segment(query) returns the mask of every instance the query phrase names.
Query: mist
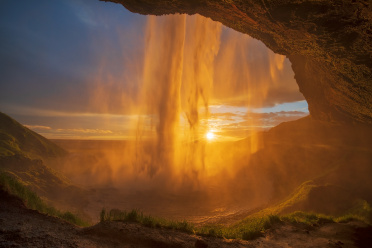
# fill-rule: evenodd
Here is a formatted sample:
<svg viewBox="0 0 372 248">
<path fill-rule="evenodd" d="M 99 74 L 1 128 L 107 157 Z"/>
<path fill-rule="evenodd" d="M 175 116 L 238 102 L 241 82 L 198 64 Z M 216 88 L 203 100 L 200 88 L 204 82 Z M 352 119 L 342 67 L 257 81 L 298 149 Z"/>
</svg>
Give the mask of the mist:
<svg viewBox="0 0 372 248">
<path fill-rule="evenodd" d="M 244 182 L 236 180 L 242 169 L 247 166 L 251 155 L 262 149 L 263 144 L 259 118 L 249 118 L 249 111 L 246 112 L 250 136 L 243 146 L 234 142 L 224 140 L 222 127 L 209 121 L 213 114 L 210 110 L 211 105 L 218 103 L 249 108 L 257 108 L 273 105 L 265 99 L 277 90 L 284 74 L 283 70 L 288 70 L 289 66 L 285 57 L 268 52 L 263 55 L 261 63 L 252 68 L 249 53 L 262 47 L 250 37 L 240 35 L 224 28 L 221 24 L 201 16 L 170 15 L 161 17 L 149 16 L 144 29 L 143 53 L 132 60 L 123 59 L 125 75 L 112 75 L 105 72 L 107 62 L 103 57 L 96 81 L 93 85 L 91 98 L 92 106 L 108 113 L 119 106 L 123 109 L 122 113 L 128 113 L 137 117 L 124 124 L 130 126 L 132 139 L 124 141 L 55 141 L 70 152 L 70 156 L 59 164 L 59 168 L 75 183 L 84 187 L 100 188 L 113 187 L 123 193 L 122 198 L 134 203 L 130 207 L 141 207 L 159 214 L 160 206 L 168 212 L 182 208 L 187 212 L 197 211 L 191 205 L 197 204 L 200 213 L 208 214 L 219 208 L 224 213 L 228 209 L 236 211 L 241 207 L 252 209 L 267 202 L 270 198 L 270 183 L 265 184 L 265 178 L 258 180 L 254 174 L 246 177 Z M 149 195 L 157 195 L 157 204 L 149 203 Z M 293 82 L 288 91 L 299 91 Z"/>
<path fill-rule="evenodd" d="M 268 84 L 264 84 L 267 76 L 257 79 L 256 74 L 254 79 L 247 76 L 240 79 L 228 75 L 238 70 L 234 67 L 244 61 L 244 57 L 237 56 L 247 52 L 236 47 L 245 47 L 247 40 L 240 42 L 234 33 L 225 38 L 227 41 L 218 62 L 217 57 L 220 49 L 222 25 L 202 16 L 171 15 L 161 17 L 149 16 L 145 28 L 145 37 L 143 59 L 136 58 L 132 63 L 139 63 L 143 73 L 132 75 L 138 78 L 133 80 L 141 85 L 132 104 L 128 104 L 131 112 L 140 116 L 132 123 L 135 140 L 135 148 L 131 147 L 133 159 L 125 159 L 131 162 L 136 175 L 142 176 L 152 184 L 164 184 L 163 187 L 175 189 L 179 186 L 198 187 L 211 175 L 215 175 L 219 169 L 221 162 L 210 160 L 214 157 L 213 141 L 206 139 L 206 133 L 211 132 L 218 133 L 218 127 L 209 125 L 208 120 L 210 115 L 209 106 L 211 102 L 216 101 L 215 95 L 221 96 L 220 92 L 236 95 L 234 90 L 243 91 L 243 96 L 249 100 L 243 104 L 248 107 L 252 105 L 256 107 L 263 105 L 271 84 L 275 83 L 276 75 L 283 69 L 284 57 L 277 58 L 269 53 L 267 60 L 270 68 L 270 80 Z M 107 95 L 107 93 L 95 94 L 93 99 L 104 106 L 112 104 L 109 98 L 101 99 L 98 95 Z M 94 90 L 104 92 L 106 88 L 99 88 Z M 257 144 L 252 144 L 253 150 L 257 149 Z M 121 99 L 127 100 L 126 95 L 121 95 Z M 231 85 L 232 91 L 228 92 L 228 85 Z M 233 46 L 229 53 L 226 47 Z M 234 167 L 228 169 L 234 172 Z M 114 100 L 117 94 L 113 93 Z M 226 94 L 222 97 L 227 98 Z"/>
<path fill-rule="evenodd" d="M 277 213 L 286 213 L 295 210 L 314 210 L 327 214 L 337 213 L 358 201 L 352 196 L 340 204 L 336 201 L 326 206 L 321 201 L 331 195 L 343 196 L 342 186 L 348 184 L 363 198 L 369 187 L 347 179 L 350 173 L 364 179 L 370 163 L 368 133 L 368 128 L 317 121 L 308 116 L 307 105 L 296 84 L 289 60 L 283 56 L 272 52 L 259 41 L 230 29 L 199 15 L 168 15 L 159 17 L 148 16 L 132 29 L 116 29 L 109 39 L 99 33 L 91 37 L 92 46 L 98 46 L 100 52 L 93 53 L 88 75 L 68 94 L 63 93 L 50 104 L 44 98 L 44 109 L 33 106 L 14 108 L 15 112 L 26 115 L 26 126 L 49 138 L 69 152 L 65 158 L 46 160 L 47 165 L 65 175 L 72 185 L 80 187 L 73 198 L 69 193 L 53 194 L 53 201 L 59 208 L 81 213 L 96 223 L 101 209 L 138 209 L 148 214 L 179 220 L 186 219 L 198 224 L 209 223 L 230 224 L 263 209 Z M 358 170 L 351 172 L 347 164 L 358 163 Z M 59 98 L 73 102 L 63 108 Z"/>
</svg>

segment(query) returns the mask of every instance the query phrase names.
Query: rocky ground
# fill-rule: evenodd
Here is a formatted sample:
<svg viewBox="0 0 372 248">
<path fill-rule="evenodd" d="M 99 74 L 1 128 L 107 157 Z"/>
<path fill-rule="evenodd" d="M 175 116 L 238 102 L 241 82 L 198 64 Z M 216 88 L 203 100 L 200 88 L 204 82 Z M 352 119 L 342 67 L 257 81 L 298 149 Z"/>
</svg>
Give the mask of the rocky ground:
<svg viewBox="0 0 372 248">
<path fill-rule="evenodd" d="M 135 223 L 111 222 L 100 223 L 91 227 L 83 228 L 72 225 L 57 218 L 41 214 L 36 211 L 27 209 L 21 201 L 5 192 L 0 190 L 0 247 L 346 247 L 369 247 L 372 243 L 372 227 L 358 222 L 353 222 L 345 224 L 331 223 L 311 227 L 299 224 L 280 224 L 271 229 L 267 230 L 263 237 L 252 241 L 230 240 L 208 237 L 202 237 L 165 229 L 157 229 L 147 228 Z"/>
</svg>

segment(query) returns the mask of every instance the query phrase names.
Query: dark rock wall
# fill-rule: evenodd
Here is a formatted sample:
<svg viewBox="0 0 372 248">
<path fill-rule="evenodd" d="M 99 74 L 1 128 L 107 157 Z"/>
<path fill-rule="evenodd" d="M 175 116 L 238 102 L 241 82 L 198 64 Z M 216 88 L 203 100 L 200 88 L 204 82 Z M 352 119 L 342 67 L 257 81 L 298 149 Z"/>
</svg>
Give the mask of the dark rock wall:
<svg viewBox="0 0 372 248">
<path fill-rule="evenodd" d="M 157 15 L 179 13 L 193 14 L 197 13 L 210 18 L 236 30 L 260 40 L 275 52 L 285 55 L 291 60 L 296 80 L 309 105 L 309 109 L 312 116 L 317 119 L 331 121 L 372 123 L 372 1 L 360 0 L 259 0 L 117 0 L 109 1 L 119 3 L 131 11 L 142 14 L 153 14 Z"/>
</svg>

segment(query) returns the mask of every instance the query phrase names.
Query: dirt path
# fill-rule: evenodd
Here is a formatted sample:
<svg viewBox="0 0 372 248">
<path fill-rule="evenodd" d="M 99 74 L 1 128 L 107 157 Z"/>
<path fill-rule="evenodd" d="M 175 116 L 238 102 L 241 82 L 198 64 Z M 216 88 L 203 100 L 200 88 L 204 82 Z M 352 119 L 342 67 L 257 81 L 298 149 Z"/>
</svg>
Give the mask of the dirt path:
<svg viewBox="0 0 372 248">
<path fill-rule="evenodd" d="M 80 228 L 53 217 L 47 216 L 26 208 L 20 200 L 0 190 L 0 247 L 82 247 L 86 248 L 93 247 L 183 247 L 267 247 L 332 247 L 336 248 L 361 247 L 372 247 L 372 228 L 358 222 L 345 224 L 329 223 L 320 226 L 310 227 L 303 225 L 293 225 L 285 224 L 279 225 L 267 231 L 263 237 L 253 241 L 229 240 L 207 237 L 201 237 L 164 229 L 153 229 L 144 227 L 134 223 L 110 222 L 102 223 L 86 228 Z"/>
</svg>

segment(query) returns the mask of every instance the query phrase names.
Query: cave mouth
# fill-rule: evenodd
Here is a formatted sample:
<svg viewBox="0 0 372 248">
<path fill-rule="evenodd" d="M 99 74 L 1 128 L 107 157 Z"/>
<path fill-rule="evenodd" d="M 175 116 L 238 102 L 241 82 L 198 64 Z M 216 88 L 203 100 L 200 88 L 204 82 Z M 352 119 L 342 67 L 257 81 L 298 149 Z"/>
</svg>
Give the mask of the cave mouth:
<svg viewBox="0 0 372 248">
<path fill-rule="evenodd" d="M 72 153 L 59 169 L 77 184 L 92 187 L 109 187 L 113 185 L 123 190 L 121 197 L 134 200 L 127 207 L 142 207 L 164 215 L 164 206 L 175 204 L 180 209 L 187 208 L 189 216 L 199 214 L 193 204 L 209 199 L 203 206 L 203 212 L 207 215 L 219 208 L 226 214 L 228 207 L 242 206 L 252 208 L 264 202 L 267 198 L 244 198 L 245 191 L 253 192 L 262 183 L 252 177 L 249 185 L 245 184 L 243 178 L 236 178 L 247 162 L 247 158 L 261 148 L 260 137 L 255 134 L 269 129 L 282 122 L 297 119 L 308 115 L 306 102 L 298 89 L 289 60 L 269 50 L 263 43 L 199 15 L 140 16 L 129 12 L 117 11 L 117 7 L 105 9 L 106 4 L 97 2 L 98 12 L 87 11 L 87 6 L 72 5 L 72 19 L 65 23 L 65 17 L 54 18 L 52 11 L 42 17 L 35 12 L 19 11 L 21 26 L 34 32 L 24 32 L 20 29 L 11 30 L 6 48 L 14 52 L 20 50 L 28 51 L 19 58 L 12 55 L 11 60 L 18 62 L 25 74 L 16 74 L 10 64 L 6 64 L 8 88 L 2 92 L 9 108 L 2 110 L 9 113 L 28 127 L 61 145 Z M 158 205 L 150 205 L 152 193 L 160 198 Z M 116 203 L 115 191 L 106 202 Z M 132 189 L 145 193 L 141 197 L 133 195 Z M 28 45 L 15 41 L 26 40 Z M 34 56 L 32 61 L 27 59 L 30 54 Z M 269 191 L 269 187 L 263 186 L 264 191 Z M 111 140 L 102 143 L 96 140 Z M 118 139 L 124 142 L 110 142 Z M 53 6 L 61 11 L 66 9 Z M 233 180 L 241 180 L 237 185 Z"/>
<path fill-rule="evenodd" d="M 126 1 L 114 0 L 113 2 L 121 4 L 133 13 L 160 15 L 176 13 L 199 14 L 219 22 L 240 32 L 245 33 L 261 41 L 277 53 L 286 55 L 292 63 L 292 67 L 296 75 L 296 79 L 301 91 L 307 100 L 312 118 L 323 121 L 347 124 L 358 123 L 371 124 L 372 108 L 370 80 L 372 72 L 371 61 L 371 24 L 370 5 L 364 1 L 340 2 L 335 4 L 327 1 L 303 3 L 278 2 L 269 0 L 260 2 L 250 1 L 209 1 L 191 2 L 184 0 L 175 1 L 170 4 L 166 1 L 159 0 L 151 2 L 145 1 Z"/>
<path fill-rule="evenodd" d="M 123 147 L 125 157 L 115 148 L 103 156 L 97 166 L 109 165 L 111 173 L 94 175 L 83 181 L 96 185 L 108 181 L 123 190 L 122 194 L 130 206 L 138 207 L 153 214 L 170 217 L 180 216 L 199 222 L 205 215 L 215 219 L 216 212 L 223 215 L 260 206 L 273 196 L 269 193 L 271 184 L 261 185 L 267 178 L 259 182 L 253 176 L 239 177 L 240 172 L 247 164 L 248 158 L 262 148 L 262 137 L 257 135 L 283 122 L 297 119 L 308 115 L 307 104 L 299 90 L 289 60 L 272 52 L 262 43 L 246 35 L 225 27 L 218 23 L 199 15 L 168 15 L 159 17 L 153 16 L 145 16 L 140 28 L 134 26 L 134 30 L 143 30 L 143 35 L 123 43 L 139 45 L 139 50 L 129 46 L 131 53 L 127 53 L 123 47 L 119 54 L 126 59 L 113 59 L 110 53 L 103 54 L 104 63 L 94 83 L 89 85 L 94 88 L 93 104 L 102 114 L 107 112 L 138 117 L 126 122 L 131 128 L 130 139 L 135 142 Z M 110 61 L 122 61 L 117 68 L 123 68 L 116 73 L 112 73 Z M 127 191 L 127 187 L 141 192 L 139 196 Z M 250 191 L 250 197 L 245 197 L 245 191 Z M 75 162 L 85 164 L 84 158 Z M 156 204 L 148 201 L 156 197 Z M 67 173 L 76 173 L 74 168 Z M 243 182 L 248 178 L 250 183 Z M 265 196 L 259 196 L 263 191 Z"/>
<path fill-rule="evenodd" d="M 294 39 L 280 39 L 288 35 L 264 30 L 269 24 L 262 22 L 262 32 L 257 31 L 257 22 L 247 17 L 232 3 L 221 11 L 232 10 L 232 19 L 214 18 L 242 32 L 250 33 L 276 51 L 289 56 L 290 60 L 271 51 L 258 41 L 199 15 L 143 16 L 133 14 L 116 5 L 98 2 L 72 4 L 67 1 L 37 3 L 56 5 L 47 12 L 25 1 L 20 6 L 12 1 L 7 4 L 16 6 L 9 16 L 5 13 L 0 18 L 12 18 L 5 25 L 1 49 L 4 80 L 0 91 L 1 109 L 37 132 L 52 139 L 71 153 L 64 162 L 49 165 L 61 171 L 76 184 L 94 188 L 88 199 L 96 205 L 88 210 L 94 219 L 101 208 L 96 202 L 127 209 L 140 208 L 150 213 L 199 221 L 205 217 L 237 214 L 283 200 L 297 189 L 301 192 L 311 190 L 324 182 L 340 185 L 354 183 L 354 188 L 367 193 L 369 189 L 348 180 L 351 172 L 348 165 L 359 164 L 362 169 L 356 172 L 361 182 L 369 181 L 370 150 L 358 147 L 360 140 L 368 144 L 364 130 L 343 129 L 332 123 L 318 122 L 308 117 L 295 122 L 287 122 L 308 115 L 306 102 L 299 91 L 291 67 L 296 73 L 296 78 L 312 109 L 312 117 L 328 120 L 335 116 L 326 107 L 331 106 L 341 113 L 348 102 L 341 105 L 338 90 L 348 89 L 342 82 L 333 87 L 328 82 L 339 82 L 333 67 L 328 63 L 322 64 L 322 49 L 315 59 L 302 55 L 302 45 L 289 46 Z M 306 40 L 309 35 L 292 32 L 287 33 Z M 244 26 L 233 21 L 244 16 Z M 154 10 L 150 8 L 136 11 L 147 14 Z M 206 16 L 212 16 L 209 12 L 197 11 Z M 285 18 L 273 14 L 271 18 Z M 194 10 L 181 12 L 195 14 Z M 18 25 L 8 25 L 16 20 Z M 272 20 L 265 15 L 264 20 Z M 68 15 L 60 14 L 67 10 Z"/>
</svg>

